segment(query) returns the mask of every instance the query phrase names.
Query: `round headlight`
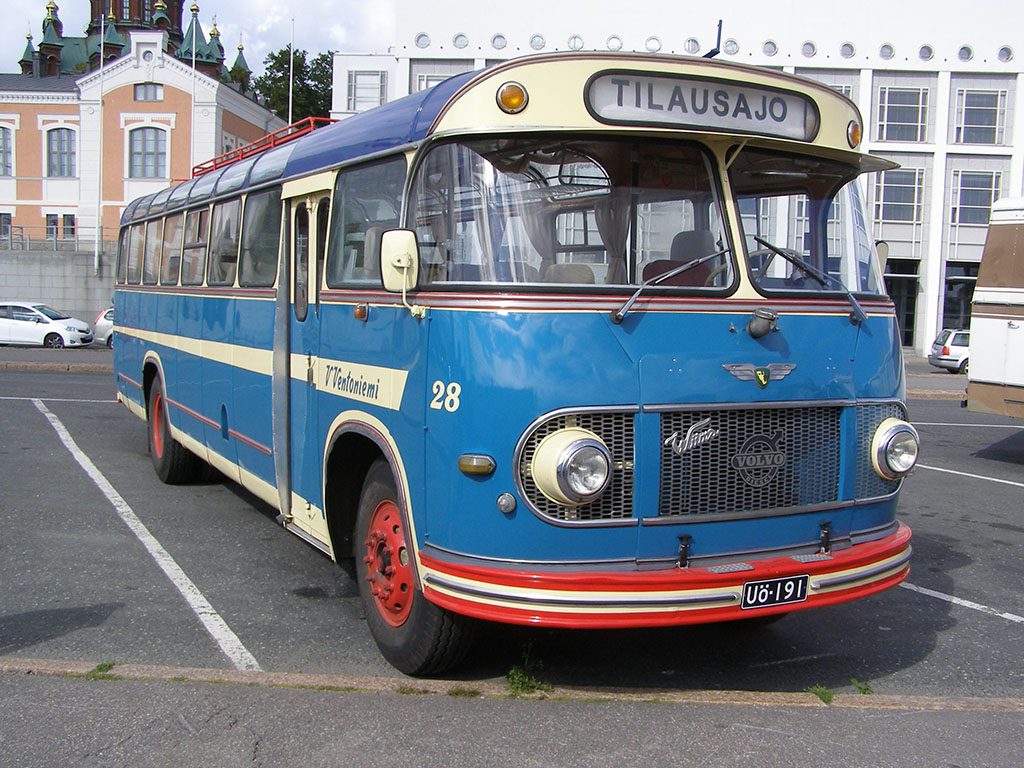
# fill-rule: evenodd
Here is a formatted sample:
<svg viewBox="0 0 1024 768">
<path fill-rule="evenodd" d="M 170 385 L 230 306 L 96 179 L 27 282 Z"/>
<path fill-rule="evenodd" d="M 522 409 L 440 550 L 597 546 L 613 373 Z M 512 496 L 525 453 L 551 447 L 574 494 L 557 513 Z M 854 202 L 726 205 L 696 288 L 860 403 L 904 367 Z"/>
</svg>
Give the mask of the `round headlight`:
<svg viewBox="0 0 1024 768">
<path fill-rule="evenodd" d="M 915 466 L 919 453 L 919 435 L 912 425 L 899 419 L 891 418 L 883 421 L 877 429 L 872 444 L 872 462 L 875 470 L 883 479 L 894 480 L 906 475 Z"/>
<path fill-rule="evenodd" d="M 563 452 L 561 461 L 557 471 L 561 486 L 569 497 L 581 501 L 595 497 L 604 489 L 610 476 L 610 457 L 604 445 L 598 441 L 586 439 L 573 442 L 568 449 Z"/>
<path fill-rule="evenodd" d="M 538 489 L 551 500 L 567 506 L 578 506 L 591 502 L 604 492 L 611 478 L 612 464 L 610 452 L 598 435 L 585 429 L 569 428 L 556 431 L 544 438 L 538 445 L 531 463 L 531 472 Z"/>
</svg>

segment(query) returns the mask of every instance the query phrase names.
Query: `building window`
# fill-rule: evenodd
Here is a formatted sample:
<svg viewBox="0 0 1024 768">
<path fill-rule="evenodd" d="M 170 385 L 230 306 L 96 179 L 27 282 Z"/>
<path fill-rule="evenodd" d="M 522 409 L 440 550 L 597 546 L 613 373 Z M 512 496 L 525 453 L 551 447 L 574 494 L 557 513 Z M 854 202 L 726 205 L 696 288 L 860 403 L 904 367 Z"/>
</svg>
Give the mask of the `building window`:
<svg viewBox="0 0 1024 768">
<path fill-rule="evenodd" d="M 143 0 L 143 20 L 147 23 L 151 22 L 152 18 L 151 7 L 151 0 Z"/>
<path fill-rule="evenodd" d="M 56 239 L 58 235 L 59 217 L 57 214 L 45 214 L 46 230 L 46 237 L 50 239 Z"/>
<path fill-rule="evenodd" d="M 153 127 L 145 127 L 131 130 L 129 134 L 130 153 L 129 160 L 129 178 L 166 178 L 166 131 Z"/>
<path fill-rule="evenodd" d="M 55 128 L 47 132 L 47 177 L 74 177 L 76 173 L 75 131 L 67 128 Z"/>
<path fill-rule="evenodd" d="M 122 20 L 130 20 L 130 0 L 122 0 Z"/>
<path fill-rule="evenodd" d="M 969 327 L 971 315 L 971 304 L 979 270 L 979 264 L 975 262 L 947 262 L 945 272 L 945 280 L 943 302 L 943 328 L 962 329 Z"/>
<path fill-rule="evenodd" d="M 13 133 L 9 128 L 0 126 L 0 176 L 13 176 L 12 155 Z"/>
<path fill-rule="evenodd" d="M 349 71 L 348 76 L 348 85 L 347 108 L 349 112 L 360 112 L 386 103 L 387 97 L 387 73 L 383 71 Z"/>
<path fill-rule="evenodd" d="M 928 88 L 899 88 L 882 86 L 879 91 L 878 128 L 878 141 L 889 141 L 924 142 L 926 138 L 928 97 Z"/>
<path fill-rule="evenodd" d="M 435 86 L 447 79 L 451 75 L 421 74 L 417 74 L 416 91 L 422 91 Z"/>
<path fill-rule="evenodd" d="M 885 222 L 896 223 L 921 223 L 923 211 L 924 169 L 903 168 L 898 170 L 889 170 L 877 175 L 875 200 L 875 221 L 879 223 Z"/>
<path fill-rule="evenodd" d="M 1006 115 L 1007 90 L 976 90 L 958 89 L 956 93 L 955 143 L 988 144 L 1000 145 L 1004 143 L 1004 138 Z"/>
<path fill-rule="evenodd" d="M 0 213 L 0 237 L 4 238 L 8 238 L 11 236 L 12 214 L 10 213 Z"/>
<path fill-rule="evenodd" d="M 73 239 L 76 234 L 76 217 L 72 214 L 63 214 L 62 219 L 62 236 L 66 239 Z"/>
<path fill-rule="evenodd" d="M 155 83 L 143 83 L 134 85 L 134 100 L 139 101 L 152 102 L 163 101 L 163 85 Z"/>
<path fill-rule="evenodd" d="M 953 173 L 951 195 L 952 203 L 950 221 L 951 225 L 987 226 L 992 204 L 995 200 L 999 199 L 1002 173 L 998 171 L 970 171 L 955 169 Z"/>
</svg>

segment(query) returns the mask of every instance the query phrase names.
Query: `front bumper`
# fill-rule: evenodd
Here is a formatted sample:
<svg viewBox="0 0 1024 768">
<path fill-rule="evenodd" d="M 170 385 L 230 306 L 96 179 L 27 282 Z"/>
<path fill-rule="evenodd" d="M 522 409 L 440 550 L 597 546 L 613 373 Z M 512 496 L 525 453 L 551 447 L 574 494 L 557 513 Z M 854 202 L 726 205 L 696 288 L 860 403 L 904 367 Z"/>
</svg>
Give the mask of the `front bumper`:
<svg viewBox="0 0 1024 768">
<path fill-rule="evenodd" d="M 747 560 L 726 566 L 676 568 L 650 571 L 545 571 L 495 568 L 448 562 L 425 554 L 420 557 L 420 575 L 425 597 L 440 606 L 458 613 L 496 622 L 568 628 L 596 628 L 665 626 L 733 620 L 841 603 L 883 591 L 903 581 L 909 572 L 911 530 L 899 523 L 894 534 L 828 554 Z M 808 575 L 806 601 L 746 610 L 741 608 L 741 596 L 745 583 L 796 576 Z"/>
</svg>

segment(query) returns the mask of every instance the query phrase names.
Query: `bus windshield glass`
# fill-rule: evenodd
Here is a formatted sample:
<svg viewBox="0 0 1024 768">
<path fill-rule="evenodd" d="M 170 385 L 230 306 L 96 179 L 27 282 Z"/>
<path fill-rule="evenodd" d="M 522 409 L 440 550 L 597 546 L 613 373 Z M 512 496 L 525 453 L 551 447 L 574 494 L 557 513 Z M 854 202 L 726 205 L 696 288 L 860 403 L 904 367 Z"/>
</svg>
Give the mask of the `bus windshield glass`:
<svg viewBox="0 0 1024 768">
<path fill-rule="evenodd" d="M 830 160 L 743 148 L 730 167 L 730 183 L 737 198 L 749 267 L 755 286 L 764 293 L 785 292 L 847 292 L 884 295 L 885 290 L 866 219 L 859 187 L 855 179 L 858 171 L 851 166 Z"/>
<path fill-rule="evenodd" d="M 735 271 L 709 155 L 696 144 L 677 142 L 591 140 L 558 136 L 515 138 L 492 138 L 437 145 L 427 154 L 416 175 L 411 203 L 411 225 L 417 233 L 421 260 L 420 277 L 433 288 L 449 283 L 635 286 L 689 262 L 720 252 L 716 257 L 651 285 L 651 291 L 685 288 L 720 293 L 734 284 Z"/>
</svg>

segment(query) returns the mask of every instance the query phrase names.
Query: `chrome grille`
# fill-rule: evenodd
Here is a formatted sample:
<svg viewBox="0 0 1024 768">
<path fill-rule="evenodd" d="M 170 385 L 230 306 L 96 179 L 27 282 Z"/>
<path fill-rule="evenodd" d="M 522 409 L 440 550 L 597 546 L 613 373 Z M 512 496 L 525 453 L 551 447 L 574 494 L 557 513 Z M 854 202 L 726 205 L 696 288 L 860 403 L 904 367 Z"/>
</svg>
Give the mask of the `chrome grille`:
<svg viewBox="0 0 1024 768">
<path fill-rule="evenodd" d="M 866 499 L 890 495 L 898 489 L 900 480 L 887 480 L 879 476 L 874 470 L 870 454 L 871 445 L 878 425 L 887 418 L 906 419 L 905 408 L 898 402 L 860 404 L 856 410 L 857 444 L 854 489 L 853 496 L 857 499 Z"/>
<path fill-rule="evenodd" d="M 619 412 L 580 413 L 558 414 L 536 426 L 523 442 L 518 460 L 520 480 L 525 500 L 535 512 L 558 521 L 579 522 L 614 520 L 632 517 L 634 465 L 634 414 Z M 554 431 L 572 427 L 586 429 L 598 435 L 609 449 L 613 464 L 613 473 L 607 490 L 592 503 L 577 507 L 564 506 L 547 498 L 537 487 L 532 478 L 531 467 L 533 457 L 539 442 Z"/>
<path fill-rule="evenodd" d="M 661 480 L 659 515 L 667 516 L 749 513 L 833 502 L 837 500 L 840 474 L 840 420 L 842 408 L 838 406 L 817 407 L 689 410 L 663 413 L 661 421 Z M 692 426 L 693 445 L 681 455 L 672 447 L 687 443 L 686 437 Z M 718 431 L 711 438 L 707 430 Z"/>
</svg>

